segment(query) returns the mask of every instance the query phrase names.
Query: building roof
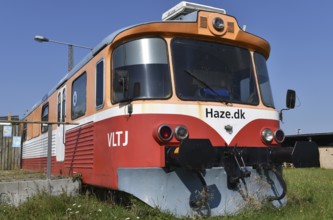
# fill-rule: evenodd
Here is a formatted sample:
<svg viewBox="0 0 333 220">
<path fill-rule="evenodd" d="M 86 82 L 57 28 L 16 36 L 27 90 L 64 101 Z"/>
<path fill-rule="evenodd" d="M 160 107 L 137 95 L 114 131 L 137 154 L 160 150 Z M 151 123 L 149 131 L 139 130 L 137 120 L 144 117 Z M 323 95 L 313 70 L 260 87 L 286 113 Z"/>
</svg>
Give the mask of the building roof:
<svg viewBox="0 0 333 220">
<path fill-rule="evenodd" d="M 317 143 L 319 147 L 320 146 L 333 146 L 333 133 L 309 133 L 311 134 L 306 134 L 290 135 L 286 136 L 285 140 L 283 144 L 283 145 L 288 146 L 293 146 L 296 141 L 312 141 Z"/>
<path fill-rule="evenodd" d="M 0 121 L 7 121 L 8 120 L 8 116 L 0 116 Z M 19 120 L 19 116 L 15 115 L 13 116 L 11 116 L 11 120 Z"/>
</svg>

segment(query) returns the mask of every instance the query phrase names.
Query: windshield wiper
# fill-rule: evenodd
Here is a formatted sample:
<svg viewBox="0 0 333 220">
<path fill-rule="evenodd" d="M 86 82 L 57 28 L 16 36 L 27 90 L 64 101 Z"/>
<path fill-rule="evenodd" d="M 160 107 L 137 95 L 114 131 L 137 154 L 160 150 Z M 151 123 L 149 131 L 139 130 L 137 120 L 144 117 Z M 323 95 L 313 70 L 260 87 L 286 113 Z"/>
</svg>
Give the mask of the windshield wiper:
<svg viewBox="0 0 333 220">
<path fill-rule="evenodd" d="M 194 79 L 203 85 L 212 92 L 216 96 L 218 101 L 226 105 L 228 105 L 228 102 L 222 98 L 220 94 L 219 94 L 209 85 L 207 83 L 196 76 L 189 71 L 188 70 L 184 70 L 185 72 L 186 73 Z"/>
</svg>

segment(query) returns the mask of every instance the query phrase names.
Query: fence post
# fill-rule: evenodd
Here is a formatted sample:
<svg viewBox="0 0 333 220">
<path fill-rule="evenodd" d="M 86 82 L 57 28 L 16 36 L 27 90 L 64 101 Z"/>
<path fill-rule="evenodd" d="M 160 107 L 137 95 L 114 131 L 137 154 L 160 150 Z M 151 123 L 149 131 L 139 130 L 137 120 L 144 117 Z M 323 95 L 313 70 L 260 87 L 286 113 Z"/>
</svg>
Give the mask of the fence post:
<svg viewBox="0 0 333 220">
<path fill-rule="evenodd" d="M 47 160 L 47 179 L 51 179 L 51 164 L 52 148 L 52 124 L 48 124 L 48 143 Z"/>
</svg>

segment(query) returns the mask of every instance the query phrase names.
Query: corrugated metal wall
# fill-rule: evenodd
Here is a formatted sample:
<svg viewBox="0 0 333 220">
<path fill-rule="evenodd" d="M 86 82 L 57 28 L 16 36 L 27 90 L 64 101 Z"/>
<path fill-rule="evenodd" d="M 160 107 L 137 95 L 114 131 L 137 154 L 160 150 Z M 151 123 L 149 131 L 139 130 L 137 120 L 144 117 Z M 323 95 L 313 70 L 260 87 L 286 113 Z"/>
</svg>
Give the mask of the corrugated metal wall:
<svg viewBox="0 0 333 220">
<path fill-rule="evenodd" d="M 77 169 L 93 169 L 93 165 L 94 153 L 93 149 L 94 137 L 94 124 L 91 123 L 80 127 L 68 132 L 66 135 L 66 141 L 65 160 L 65 164 L 69 171 L 68 176 L 73 175 L 73 171 Z"/>
</svg>

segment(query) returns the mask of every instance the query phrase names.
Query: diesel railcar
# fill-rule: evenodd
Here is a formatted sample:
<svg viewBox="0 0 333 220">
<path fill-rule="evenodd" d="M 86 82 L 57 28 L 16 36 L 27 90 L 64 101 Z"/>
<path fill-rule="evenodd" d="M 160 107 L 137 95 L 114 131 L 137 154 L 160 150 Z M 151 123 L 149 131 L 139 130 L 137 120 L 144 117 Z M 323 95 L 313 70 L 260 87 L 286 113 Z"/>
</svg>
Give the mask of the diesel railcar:
<svg viewBox="0 0 333 220">
<path fill-rule="evenodd" d="M 285 136 L 280 127 L 280 116 L 274 105 L 266 62 L 270 53 L 270 46 L 267 41 L 240 28 L 235 18 L 226 14 L 226 10 L 187 2 L 182 2 L 163 14 L 162 21 L 139 24 L 116 31 L 104 39 L 39 102 L 31 110 L 23 120 L 30 121 L 59 122 L 50 127 L 40 124 L 24 124 L 23 129 L 23 150 L 22 169 L 45 170 L 47 151 L 48 129 L 52 128 L 52 173 L 66 176 L 81 175 L 84 184 L 118 190 L 132 194 L 148 204 L 178 216 L 201 215 L 223 215 L 237 212 L 253 201 L 270 201 L 278 208 L 286 203 L 285 193 L 286 187 L 282 175 L 281 164 L 296 158 L 295 148 L 281 148 Z M 287 96 L 287 108 L 293 108 L 296 94 L 291 89 Z M 298 163 L 304 165 L 304 160 L 298 158 Z"/>
</svg>

